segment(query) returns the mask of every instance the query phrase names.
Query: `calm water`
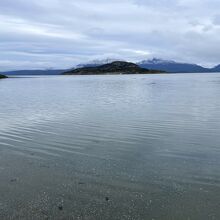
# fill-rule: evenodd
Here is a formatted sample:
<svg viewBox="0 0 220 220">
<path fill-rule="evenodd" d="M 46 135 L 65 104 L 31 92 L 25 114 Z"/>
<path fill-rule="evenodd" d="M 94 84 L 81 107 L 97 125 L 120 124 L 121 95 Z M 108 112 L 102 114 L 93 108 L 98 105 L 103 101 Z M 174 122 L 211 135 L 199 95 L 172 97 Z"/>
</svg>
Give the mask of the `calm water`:
<svg viewBox="0 0 220 220">
<path fill-rule="evenodd" d="M 171 75 L 88 76 L 70 77 L 66 76 L 17 78 L 0 80 L 0 219 L 49 219 L 122 220 L 220 220 L 220 74 L 175 74 Z"/>
</svg>

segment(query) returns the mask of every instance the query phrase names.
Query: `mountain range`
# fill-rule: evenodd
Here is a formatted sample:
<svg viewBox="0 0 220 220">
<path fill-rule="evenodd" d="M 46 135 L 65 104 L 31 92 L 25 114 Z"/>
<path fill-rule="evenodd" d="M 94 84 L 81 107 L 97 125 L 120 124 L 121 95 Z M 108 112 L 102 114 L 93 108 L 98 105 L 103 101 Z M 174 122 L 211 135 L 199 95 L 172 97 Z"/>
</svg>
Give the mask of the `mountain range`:
<svg viewBox="0 0 220 220">
<path fill-rule="evenodd" d="M 196 73 L 215 72 L 220 72 L 220 65 L 217 66 L 212 68 L 206 68 L 196 64 L 186 63 L 177 62 L 173 61 L 165 60 L 155 58 L 151 60 L 145 60 L 137 63 L 140 67 L 144 68 L 153 69 L 155 68 L 158 69 L 171 73 Z"/>
<path fill-rule="evenodd" d="M 67 70 L 13 70 L 15 71 L 10 71 L 2 72 L 2 74 L 7 75 L 12 75 L 17 76 L 21 75 L 22 76 L 31 75 L 35 76 L 33 75 L 59 75 L 63 72 Z"/>
<path fill-rule="evenodd" d="M 212 68 L 206 68 L 196 64 L 186 63 L 179 62 L 154 58 L 149 60 L 145 60 L 136 63 L 139 67 L 147 69 L 154 69 L 168 72 L 169 73 L 201 73 L 216 72 L 220 72 L 220 64 Z M 61 69 L 57 69 L 53 70 L 49 69 L 50 70 L 25 70 L 11 71 L 7 71 L 1 74 L 10 75 L 60 75 L 61 73 L 69 71 L 69 70 Z M 95 60 L 88 63 L 80 64 L 71 69 L 70 70 L 72 70 L 85 67 L 95 67 L 110 63 L 111 63 L 117 60 L 114 59 L 106 59 L 102 60 Z"/>
</svg>

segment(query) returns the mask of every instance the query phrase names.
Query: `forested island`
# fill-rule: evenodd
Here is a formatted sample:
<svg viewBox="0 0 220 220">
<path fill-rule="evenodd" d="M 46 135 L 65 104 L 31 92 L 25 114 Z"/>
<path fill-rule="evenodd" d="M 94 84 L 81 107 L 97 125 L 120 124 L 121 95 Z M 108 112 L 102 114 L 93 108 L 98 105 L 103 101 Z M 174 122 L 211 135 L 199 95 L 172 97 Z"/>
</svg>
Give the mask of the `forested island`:
<svg viewBox="0 0 220 220">
<path fill-rule="evenodd" d="M 156 70 L 145 69 L 140 67 L 136 64 L 130 62 L 120 61 L 117 61 L 99 66 L 93 67 L 84 67 L 75 69 L 62 73 L 64 75 L 89 75 L 114 74 L 145 74 L 160 73 L 164 73 L 164 71 Z"/>
</svg>

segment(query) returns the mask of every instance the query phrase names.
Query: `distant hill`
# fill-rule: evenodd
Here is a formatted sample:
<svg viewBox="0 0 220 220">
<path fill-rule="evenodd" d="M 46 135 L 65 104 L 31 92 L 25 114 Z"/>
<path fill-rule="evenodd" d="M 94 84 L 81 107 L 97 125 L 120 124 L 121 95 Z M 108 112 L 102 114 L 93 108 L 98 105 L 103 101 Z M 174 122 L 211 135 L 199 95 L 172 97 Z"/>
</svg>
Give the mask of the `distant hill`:
<svg viewBox="0 0 220 220">
<path fill-rule="evenodd" d="M 8 78 L 5 76 L 5 75 L 0 74 L 0 79 Z"/>
<path fill-rule="evenodd" d="M 16 71 L 7 71 L 3 73 L 6 75 L 17 75 L 15 76 L 24 75 L 58 75 L 62 73 L 62 72 L 66 70 L 18 70 Z"/>
<path fill-rule="evenodd" d="M 160 73 L 162 72 L 157 70 L 153 70 L 145 69 L 140 67 L 136 64 L 130 62 L 120 61 L 116 61 L 111 63 L 110 63 L 99 66 L 93 67 L 84 67 L 71 70 L 63 73 L 65 75 L 92 75 L 111 74 L 145 74 L 156 73 Z"/>
<path fill-rule="evenodd" d="M 198 73 L 211 72 L 215 71 L 213 69 L 205 68 L 196 64 L 182 63 L 177 62 L 173 61 L 164 60 L 153 58 L 155 59 L 143 61 L 137 63 L 140 67 L 148 69 L 159 69 L 167 72 L 174 73 Z"/>
</svg>

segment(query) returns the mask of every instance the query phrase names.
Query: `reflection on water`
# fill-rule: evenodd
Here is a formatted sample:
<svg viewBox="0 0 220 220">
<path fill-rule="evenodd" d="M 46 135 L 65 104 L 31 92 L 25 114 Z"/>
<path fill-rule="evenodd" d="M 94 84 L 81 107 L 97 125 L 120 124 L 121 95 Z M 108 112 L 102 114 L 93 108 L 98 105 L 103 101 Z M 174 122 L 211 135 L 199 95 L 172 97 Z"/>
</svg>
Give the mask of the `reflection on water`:
<svg viewBox="0 0 220 220">
<path fill-rule="evenodd" d="M 220 219 L 219 203 L 220 185 L 220 74 L 178 74 L 174 75 L 93 76 L 62 77 L 17 78 L 0 81 L 0 173 L 1 177 L 0 186 L 0 217 L 4 219 L 98 219 L 118 219 L 199 220 Z M 62 211 L 56 207 L 62 202 Z"/>
</svg>

